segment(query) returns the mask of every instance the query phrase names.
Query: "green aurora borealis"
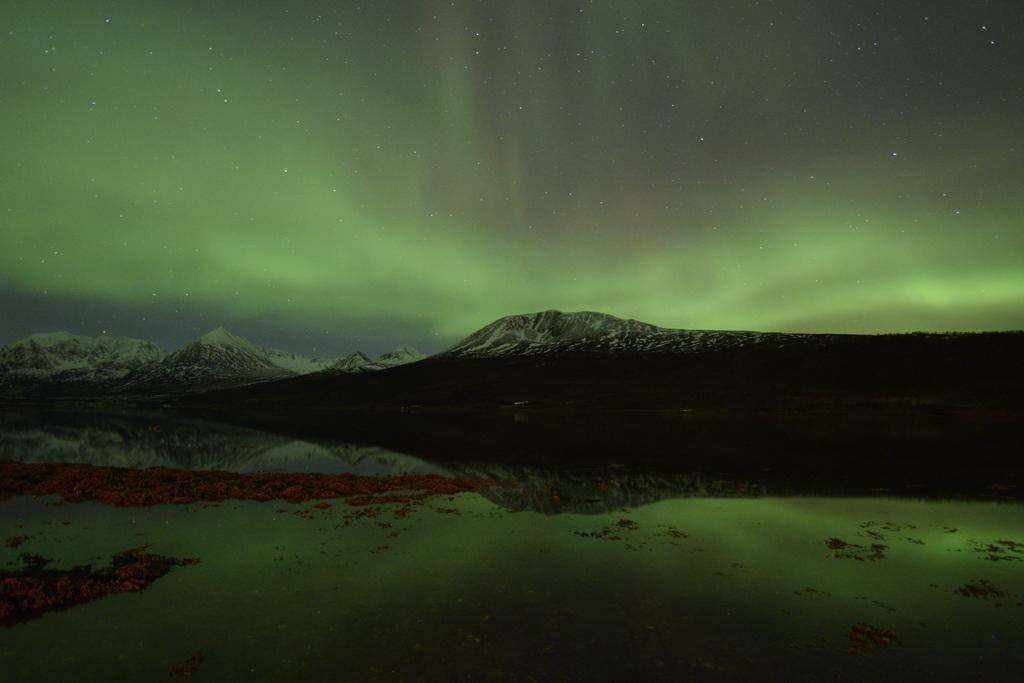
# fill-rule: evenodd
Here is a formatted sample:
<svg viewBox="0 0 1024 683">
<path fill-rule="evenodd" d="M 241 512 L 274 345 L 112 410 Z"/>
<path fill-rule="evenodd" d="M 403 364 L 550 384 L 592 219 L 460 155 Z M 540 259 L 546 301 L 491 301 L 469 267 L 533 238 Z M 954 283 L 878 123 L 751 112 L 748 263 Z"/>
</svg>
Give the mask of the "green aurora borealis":
<svg viewBox="0 0 1024 683">
<path fill-rule="evenodd" d="M 288 337 L 294 350 L 346 351 L 357 341 L 369 349 L 407 341 L 432 352 L 502 315 L 552 308 L 597 310 L 671 327 L 854 332 L 1024 328 L 1024 11 L 1016 0 L 966 3 L 777 1 L 489 2 L 16 2 L 0 7 L 0 343 L 60 320 L 75 332 L 129 334 L 171 343 L 223 323 L 263 341 Z"/>
</svg>

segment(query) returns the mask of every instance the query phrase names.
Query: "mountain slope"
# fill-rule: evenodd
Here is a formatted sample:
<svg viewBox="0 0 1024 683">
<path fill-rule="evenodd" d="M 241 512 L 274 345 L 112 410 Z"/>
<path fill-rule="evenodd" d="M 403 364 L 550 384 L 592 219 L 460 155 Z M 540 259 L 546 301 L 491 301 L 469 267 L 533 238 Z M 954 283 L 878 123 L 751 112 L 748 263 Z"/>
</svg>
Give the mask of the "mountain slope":
<svg viewBox="0 0 1024 683">
<path fill-rule="evenodd" d="M 357 351 L 345 357 L 338 360 L 329 366 L 327 369 L 332 371 L 347 372 L 360 372 L 373 362 L 361 352 Z"/>
<path fill-rule="evenodd" d="M 740 347 L 753 344 L 784 344 L 806 340 L 812 335 L 750 332 L 683 330 L 663 328 L 638 321 L 590 311 L 564 313 L 549 309 L 543 312 L 503 317 L 467 337 L 445 352 L 444 355 L 466 357 L 502 357 L 534 355 L 548 353 L 586 352 L 681 353 Z M 826 341 L 831 335 L 815 335 L 816 341 Z"/>
<path fill-rule="evenodd" d="M 22 340 L 0 348 L 0 386 L 10 393 L 20 393 L 36 386 L 63 387 L 70 391 L 78 390 L 119 381 L 142 368 L 161 361 L 165 356 L 164 352 L 153 343 L 135 339 L 103 336 L 93 337 L 62 332 L 33 334 Z"/>
<path fill-rule="evenodd" d="M 380 370 L 407 364 L 423 360 L 426 356 L 410 346 L 404 346 L 395 347 L 392 351 L 381 354 L 378 358 L 367 365 L 365 369 L 370 370 Z"/>
<path fill-rule="evenodd" d="M 444 353 L 380 373 L 322 373 L 197 398 L 191 405 L 202 411 L 249 413 L 264 421 L 275 410 L 287 421 L 289 408 L 311 416 L 321 410 L 505 413 L 517 415 L 602 411 L 787 413 L 863 411 L 1024 414 L 1024 402 L 1018 387 L 1024 384 L 1024 333 L 869 335 L 796 334 L 670 330 L 601 314 L 547 312 L 503 318 L 473 334 Z"/>
<path fill-rule="evenodd" d="M 142 368 L 127 379 L 120 389 L 133 394 L 208 390 L 221 387 L 253 383 L 294 376 L 298 373 L 274 361 L 292 354 L 261 348 L 219 326 L 167 356 L 161 362 Z"/>
<path fill-rule="evenodd" d="M 418 361 L 427 357 L 410 346 L 403 345 L 381 355 L 376 359 L 372 360 L 360 352 L 355 352 L 333 363 L 328 369 L 333 371 L 354 373 L 381 370 Z"/>
<path fill-rule="evenodd" d="M 207 333 L 166 357 L 159 363 L 143 369 L 127 381 L 123 389 L 130 393 L 172 393 L 205 391 L 232 386 L 246 385 L 331 370 L 345 372 L 361 372 L 384 369 L 423 358 L 421 354 L 410 347 L 402 346 L 372 361 L 358 351 L 340 360 L 311 359 L 275 349 L 259 346 L 233 334 L 221 327 Z"/>
<path fill-rule="evenodd" d="M 358 352 L 341 359 L 310 358 L 277 349 L 256 345 L 219 326 L 168 355 L 151 342 L 113 337 L 89 337 L 62 332 L 38 334 L 0 348 L 0 395 L 45 398 L 126 394 L 135 397 L 205 391 L 333 370 L 344 372 L 361 372 L 385 369 L 421 360 L 424 356 L 411 347 L 401 346 L 373 360 Z"/>
<path fill-rule="evenodd" d="M 257 347 L 264 352 L 274 365 L 281 368 L 302 375 L 322 371 L 330 367 L 337 360 L 332 358 L 311 358 L 281 350 L 268 347 Z"/>
<path fill-rule="evenodd" d="M 411 346 L 405 345 L 400 345 L 391 351 L 385 353 L 378 357 L 377 362 L 386 365 L 391 366 L 415 362 L 426 358 L 426 356 Z"/>
<path fill-rule="evenodd" d="M 262 349 L 220 327 L 207 333 L 168 356 L 164 361 L 164 366 L 172 366 L 180 371 L 200 374 L 215 373 L 242 373 L 250 371 L 275 370 L 282 370 L 263 349 Z"/>
</svg>

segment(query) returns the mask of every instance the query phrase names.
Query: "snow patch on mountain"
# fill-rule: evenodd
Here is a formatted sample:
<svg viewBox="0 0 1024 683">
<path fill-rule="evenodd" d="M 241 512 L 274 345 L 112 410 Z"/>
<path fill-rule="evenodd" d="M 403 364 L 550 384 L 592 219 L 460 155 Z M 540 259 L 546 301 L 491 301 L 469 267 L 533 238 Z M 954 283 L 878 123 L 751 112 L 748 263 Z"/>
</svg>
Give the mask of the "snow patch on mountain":
<svg viewBox="0 0 1024 683">
<path fill-rule="evenodd" d="M 336 361 L 328 369 L 333 371 L 348 372 L 361 372 L 365 370 L 368 365 L 372 364 L 372 360 L 357 350 L 351 354 Z"/>
<path fill-rule="evenodd" d="M 198 391 L 278 379 L 324 371 L 362 372 L 384 369 L 422 359 L 424 355 L 409 346 L 401 346 L 372 360 L 358 351 L 342 359 L 309 357 L 255 344 L 218 326 L 170 354 L 166 354 L 152 342 L 107 336 L 91 337 L 62 332 L 35 334 L 0 349 L 0 392 L 15 395 L 34 392 L 49 395 L 65 386 L 78 392 L 176 393 L 182 391 Z"/>
<path fill-rule="evenodd" d="M 427 357 L 411 346 L 403 345 L 397 347 L 391 351 L 382 354 L 376 359 L 375 364 L 384 367 L 392 367 L 418 361 Z"/>
<path fill-rule="evenodd" d="M 329 369 L 335 371 L 354 373 L 355 372 L 364 372 L 381 370 L 418 361 L 424 359 L 426 356 L 410 346 L 403 345 L 397 347 L 391 351 L 382 354 L 377 358 L 372 360 L 360 352 L 355 352 L 333 364 Z"/>
<path fill-rule="evenodd" d="M 0 348 L 0 383 L 48 382 L 107 382 L 121 379 L 140 368 L 161 361 L 166 355 L 156 344 L 136 339 L 108 336 L 94 337 L 63 332 L 39 333 Z"/>
<path fill-rule="evenodd" d="M 442 354 L 446 356 L 481 357 L 519 356 L 559 352 L 633 352 L 662 353 L 695 352 L 769 343 L 783 344 L 809 336 L 798 334 L 668 329 L 630 319 L 589 311 L 563 313 L 554 309 L 536 313 L 505 316 L 470 335 Z"/>
<path fill-rule="evenodd" d="M 143 369 L 128 379 L 125 389 L 131 391 L 188 386 L 191 390 L 204 388 L 203 383 L 214 381 L 221 385 L 225 382 L 236 385 L 282 378 L 301 374 L 292 368 L 309 365 L 308 359 L 281 351 L 260 347 L 228 331 L 221 326 L 203 335 L 167 356 L 160 362 Z"/>
</svg>

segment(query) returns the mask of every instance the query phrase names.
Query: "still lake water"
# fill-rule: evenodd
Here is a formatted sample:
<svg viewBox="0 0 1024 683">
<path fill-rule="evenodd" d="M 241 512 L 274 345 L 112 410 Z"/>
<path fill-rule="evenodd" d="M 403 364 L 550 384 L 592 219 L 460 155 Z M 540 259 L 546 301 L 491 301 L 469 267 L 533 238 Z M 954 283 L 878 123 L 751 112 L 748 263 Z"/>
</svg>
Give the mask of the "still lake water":
<svg viewBox="0 0 1024 683">
<path fill-rule="evenodd" d="M 1024 505 L 1012 498 L 914 499 L 875 495 L 833 496 L 778 492 L 755 481 L 738 484 L 695 472 L 638 470 L 618 465 L 563 468 L 488 462 L 437 464 L 375 446 L 305 441 L 214 423 L 181 421 L 150 432 L 151 415 L 30 418 L 8 413 L 0 426 L 0 459 L 206 469 L 353 472 L 360 474 L 435 472 L 498 479 L 480 492 L 430 500 L 406 518 L 382 508 L 380 516 L 354 519 L 341 499 L 322 511 L 304 504 L 235 502 L 131 508 L 20 497 L 0 502 L 0 536 L 30 535 L 19 548 L 0 547 L 0 563 L 15 569 L 22 552 L 43 555 L 56 567 L 107 563 L 115 552 L 146 543 L 154 554 L 201 558 L 201 565 L 176 568 L 141 593 L 114 595 L 0 630 L 3 681 L 162 680 L 195 653 L 203 654 L 196 680 L 788 680 L 1023 680 L 1024 669 L 1024 545 Z M 861 651 L 848 636 L 858 621 L 896 633 L 891 645 Z M 963 597 L 956 588 L 986 579 L 1004 592 L 1003 597 Z M 832 537 L 863 547 L 837 553 L 825 544 Z M 887 546 L 872 560 L 871 544 Z"/>
</svg>

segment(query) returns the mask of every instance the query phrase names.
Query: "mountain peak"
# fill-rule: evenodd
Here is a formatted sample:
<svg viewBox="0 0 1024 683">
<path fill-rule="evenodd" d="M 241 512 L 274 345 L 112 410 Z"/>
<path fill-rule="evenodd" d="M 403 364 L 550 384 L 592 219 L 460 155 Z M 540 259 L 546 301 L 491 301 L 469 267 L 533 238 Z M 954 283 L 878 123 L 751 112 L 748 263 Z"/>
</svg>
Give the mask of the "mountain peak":
<svg viewBox="0 0 1024 683">
<path fill-rule="evenodd" d="M 381 362 L 385 362 L 393 361 L 410 362 L 423 359 L 426 356 L 414 348 L 407 345 L 401 345 L 388 352 L 381 354 L 376 361 Z"/>
<path fill-rule="evenodd" d="M 117 381 L 138 368 L 159 362 L 165 355 L 159 347 L 148 341 L 102 335 L 94 337 L 61 331 L 34 334 L 7 346 L 0 347 L 0 385 L 15 383 L 26 385 L 56 382 L 68 385 Z"/>
<path fill-rule="evenodd" d="M 585 325 L 592 327 L 615 325 L 625 323 L 637 323 L 635 320 L 620 318 L 610 314 L 592 311 L 585 311 L 565 312 L 554 309 L 549 309 L 544 311 L 511 315 L 500 318 L 490 325 L 509 328 L 554 329 L 565 329 L 572 326 Z"/>
<path fill-rule="evenodd" d="M 367 369 L 372 362 L 368 357 L 359 351 L 355 351 L 330 365 L 329 369 L 337 371 L 348 372 L 360 372 Z"/>
<path fill-rule="evenodd" d="M 28 348 L 52 349 L 70 342 L 78 346 L 85 352 L 101 347 L 123 349 L 143 347 L 159 349 L 156 345 L 151 342 L 132 338 L 114 336 L 105 334 L 94 336 L 76 334 L 66 331 L 58 331 L 54 332 L 34 333 L 28 336 L 1 348 L 11 349 Z"/>
<path fill-rule="evenodd" d="M 220 326 L 200 336 L 196 341 L 204 344 L 224 346 L 236 346 L 253 347 L 251 343 Z"/>
<path fill-rule="evenodd" d="M 421 360 L 426 356 L 410 346 L 402 345 L 386 353 L 382 354 L 376 359 L 372 360 L 362 353 L 357 351 L 339 360 L 330 366 L 330 370 L 346 372 L 363 372 L 381 370 Z"/>
<path fill-rule="evenodd" d="M 773 341 L 782 342 L 797 335 L 743 332 L 670 329 L 594 311 L 564 312 L 555 309 L 538 312 L 506 316 L 482 328 L 446 351 L 446 355 L 484 357 L 530 355 L 573 352 L 609 352 L 670 353 L 708 351 Z"/>
<path fill-rule="evenodd" d="M 75 339 L 79 339 L 79 335 L 76 335 L 67 331 L 56 331 L 58 332 L 38 333 L 32 334 L 14 343 L 14 345 L 18 345 L 34 343 L 41 346 L 48 346 L 68 341 Z"/>
<path fill-rule="evenodd" d="M 503 317 L 484 327 L 460 342 L 446 353 L 460 355 L 520 355 L 566 349 L 566 345 L 643 337 L 670 332 L 649 324 L 592 311 L 566 312 L 555 310 L 547 310 L 539 312 L 513 315 Z"/>
</svg>

